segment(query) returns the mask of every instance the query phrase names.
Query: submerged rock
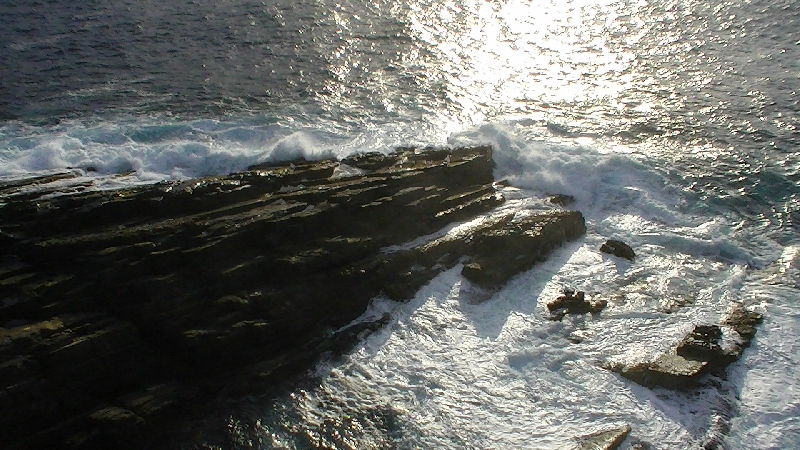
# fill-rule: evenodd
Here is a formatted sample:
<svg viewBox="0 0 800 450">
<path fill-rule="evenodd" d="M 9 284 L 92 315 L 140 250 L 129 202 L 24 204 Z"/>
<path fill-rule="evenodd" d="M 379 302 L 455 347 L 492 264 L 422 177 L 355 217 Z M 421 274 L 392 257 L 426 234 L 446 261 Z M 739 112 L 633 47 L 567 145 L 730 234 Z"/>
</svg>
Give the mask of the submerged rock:
<svg viewBox="0 0 800 450">
<path fill-rule="evenodd" d="M 390 155 L 370 154 L 346 159 L 346 172 L 334 161 L 262 164 L 238 174 L 109 191 L 83 191 L 59 196 L 49 182 L 69 183 L 74 173 L 0 184 L 0 300 L 0 323 L 21 326 L 0 329 L 0 410 L 7 419 L 0 423 L 0 431 L 16 448 L 73 446 L 148 448 L 162 442 L 185 416 L 199 413 L 222 392 L 246 395 L 279 383 L 314 363 L 322 353 L 339 353 L 382 322 L 348 325 L 363 313 L 371 299 L 381 294 L 405 301 L 440 272 L 468 259 L 463 274 L 473 282 L 493 288 L 545 258 L 554 248 L 585 233 L 584 219 L 578 211 L 498 217 L 476 222 L 465 231 L 416 242 L 418 237 L 432 235 L 450 223 L 465 221 L 492 210 L 504 201 L 493 185 L 493 163 L 489 146 L 422 152 L 407 148 Z"/>
<path fill-rule="evenodd" d="M 713 372 L 720 373 L 726 366 L 740 358 L 745 348 L 748 347 L 755 333 L 755 326 L 761 322 L 762 318 L 760 314 L 746 310 L 743 306 L 736 304 L 721 322 L 722 327 L 717 325 L 696 325 L 681 341 L 676 348 L 649 362 L 642 362 L 631 365 L 611 366 L 610 369 L 639 384 L 648 387 L 661 386 L 669 388 L 685 390 L 694 387 L 705 374 Z M 723 335 L 730 332 L 730 342 L 723 346 Z"/>
<path fill-rule="evenodd" d="M 604 253 L 611 254 L 615 256 L 627 259 L 634 262 L 635 257 L 635 253 L 631 247 L 627 244 L 621 241 L 617 240 L 608 240 L 600 247 L 600 251 Z"/>
</svg>

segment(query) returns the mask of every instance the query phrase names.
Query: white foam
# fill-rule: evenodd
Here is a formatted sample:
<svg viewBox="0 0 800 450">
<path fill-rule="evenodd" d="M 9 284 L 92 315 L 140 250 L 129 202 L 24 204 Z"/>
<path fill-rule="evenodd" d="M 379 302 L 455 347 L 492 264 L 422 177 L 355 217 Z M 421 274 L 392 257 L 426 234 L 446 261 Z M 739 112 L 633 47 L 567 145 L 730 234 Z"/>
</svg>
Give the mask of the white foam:
<svg viewBox="0 0 800 450">
<path fill-rule="evenodd" d="M 359 130 L 341 130 L 323 120 L 313 124 L 301 124 L 291 120 L 278 123 L 250 118 L 233 118 L 229 121 L 211 120 L 180 120 L 167 117 L 139 118 L 117 118 L 113 121 L 66 121 L 54 126 L 37 126 L 7 123 L 0 126 L 0 179 L 28 176 L 72 168 L 88 169 L 87 176 L 96 178 L 98 187 L 104 185 L 103 178 L 127 174 L 126 183 L 137 184 L 167 179 L 178 180 L 213 175 L 220 175 L 243 170 L 256 163 L 282 161 L 304 158 L 311 161 L 332 158 L 343 158 L 352 154 L 367 151 L 389 152 L 402 145 L 442 144 L 442 140 L 430 139 L 425 127 L 411 127 L 401 132 L 403 124 L 378 125 Z"/>
<path fill-rule="evenodd" d="M 304 412 L 302 429 L 316 434 L 323 423 L 348 412 L 348 406 L 333 407 L 330 399 L 357 399 L 360 406 L 393 405 L 403 429 L 391 444 L 400 448 L 566 448 L 574 437 L 623 423 L 632 425 L 632 436 L 668 450 L 701 446 L 709 437 L 723 434 L 728 416 L 739 414 L 727 439 L 734 448 L 789 448 L 798 441 L 798 353 L 793 338 L 799 334 L 797 308 L 786 303 L 795 295 L 784 279 L 795 272 L 796 251 L 776 245 L 771 234 L 753 234 L 727 217 L 710 214 L 705 205 L 681 204 L 681 191 L 660 174 L 670 162 L 652 159 L 645 166 L 634 148 L 616 153 L 576 144 L 547 142 L 514 123 L 486 125 L 451 136 L 450 144 L 493 143 L 498 178 L 507 178 L 516 188 L 507 188 L 503 215 L 542 208 L 536 196 L 544 192 L 573 194 L 587 219 L 588 233 L 583 239 L 556 252 L 547 262 L 515 278 L 493 296 L 477 290 L 459 276 L 459 266 L 439 276 L 406 305 L 393 304 L 391 325 L 368 338 L 342 365 L 319 367 L 320 374 L 329 374 L 318 390 L 306 392 L 298 407 Z M 732 303 L 744 302 L 769 314 L 743 360 L 731 366 L 731 381 L 688 394 L 641 387 L 602 368 L 603 364 L 648 361 L 673 347 L 696 324 L 717 323 Z M 546 303 L 557 297 L 565 285 L 608 300 L 608 306 L 599 316 L 567 316 L 563 322 L 549 322 Z M 632 244 L 638 254 L 634 263 L 601 254 L 598 247 L 611 236 Z M 459 230 L 456 225 L 424 239 L 434 239 Z M 774 288 L 765 300 L 765 283 Z M 771 320 L 778 310 L 786 319 Z"/>
</svg>

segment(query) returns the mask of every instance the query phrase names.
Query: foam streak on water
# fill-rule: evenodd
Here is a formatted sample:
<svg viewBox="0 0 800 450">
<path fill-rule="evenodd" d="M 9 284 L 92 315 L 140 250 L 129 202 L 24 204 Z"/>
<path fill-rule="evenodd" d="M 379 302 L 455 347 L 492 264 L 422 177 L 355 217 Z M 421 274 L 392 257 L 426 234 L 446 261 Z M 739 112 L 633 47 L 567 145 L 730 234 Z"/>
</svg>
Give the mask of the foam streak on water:
<svg viewBox="0 0 800 450">
<path fill-rule="evenodd" d="M 254 164 L 267 161 L 280 161 L 302 158 L 313 160 L 346 156 L 357 152 L 376 151 L 387 153 L 402 145 L 412 145 L 418 142 L 421 129 L 412 127 L 405 131 L 396 126 L 387 125 L 359 135 L 348 134 L 325 122 L 318 122 L 313 126 L 287 121 L 279 122 L 265 118 L 248 118 L 232 120 L 182 120 L 159 118 L 148 120 L 130 118 L 116 121 L 66 121 L 56 126 L 43 127 L 9 124 L 0 128 L 0 147 L 5 149 L 0 155 L 0 180 L 69 169 L 80 169 L 100 185 L 110 177 L 118 179 L 120 183 L 135 184 L 171 179 L 185 179 L 241 171 Z M 444 144 L 443 134 L 438 140 L 434 136 L 426 142 Z"/>
</svg>

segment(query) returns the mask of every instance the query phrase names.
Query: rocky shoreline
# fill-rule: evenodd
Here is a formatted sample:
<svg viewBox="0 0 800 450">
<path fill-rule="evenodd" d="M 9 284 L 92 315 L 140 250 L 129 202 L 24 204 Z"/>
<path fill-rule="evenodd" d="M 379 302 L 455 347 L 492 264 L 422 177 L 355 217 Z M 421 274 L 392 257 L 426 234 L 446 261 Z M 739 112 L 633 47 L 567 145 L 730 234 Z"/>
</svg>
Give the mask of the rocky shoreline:
<svg viewBox="0 0 800 450">
<path fill-rule="evenodd" d="M 358 320 L 377 295 L 404 302 L 440 273 L 461 264 L 463 277 L 489 293 L 546 258 L 551 251 L 587 233 L 582 213 L 566 209 L 574 200 L 562 194 L 551 197 L 545 211 L 504 213 L 503 183 L 495 183 L 490 146 L 450 149 L 399 149 L 391 155 L 361 154 L 339 161 L 297 161 L 259 165 L 231 175 L 105 191 L 91 190 L 73 172 L 0 183 L 0 406 L 0 431 L 9 449 L 48 448 L 170 448 L 177 438 L 182 446 L 216 401 L 280 390 L 323 357 L 345 353 L 366 334 L 386 325 L 387 317 Z M 691 390 L 708 374 L 719 374 L 747 348 L 762 317 L 736 305 L 719 324 L 697 324 L 676 347 L 653 361 L 605 367 L 642 386 Z M 599 314 L 608 302 L 588 299 L 584 293 L 568 290 L 547 305 L 551 320 L 561 320 L 568 314 Z M 615 449 L 628 440 L 630 448 L 648 448 L 627 425 L 575 438 L 578 448 Z M 635 251 L 624 242 L 609 240 L 598 251 L 635 263 Z"/>
<path fill-rule="evenodd" d="M 491 289 L 545 258 L 551 250 L 586 233 L 580 212 L 558 210 L 542 215 L 491 217 L 457 236 L 434 237 L 416 245 L 407 243 L 492 210 L 505 201 L 495 188 L 490 147 L 441 150 L 400 149 L 392 155 L 365 154 L 338 161 L 297 161 L 256 166 L 242 173 L 182 182 L 169 182 L 114 191 L 75 190 L 58 196 L 58 182 L 69 179 L 69 174 L 0 184 L 0 236 L 3 246 L 0 269 L 0 351 L 1 411 L 0 432 L 13 449 L 51 446 L 81 448 L 141 448 L 157 446 L 218 395 L 259 393 L 311 366 L 322 353 L 342 351 L 364 331 L 381 325 L 380 321 L 349 326 L 378 294 L 403 301 L 443 270 L 464 262 L 464 277 Z"/>
</svg>

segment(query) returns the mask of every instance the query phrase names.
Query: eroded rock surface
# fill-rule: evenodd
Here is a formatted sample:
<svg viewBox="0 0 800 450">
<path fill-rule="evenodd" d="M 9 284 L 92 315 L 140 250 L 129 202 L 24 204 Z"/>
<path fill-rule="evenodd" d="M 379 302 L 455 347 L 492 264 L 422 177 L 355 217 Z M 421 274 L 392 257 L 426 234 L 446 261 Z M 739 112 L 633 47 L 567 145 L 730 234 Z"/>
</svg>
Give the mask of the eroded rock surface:
<svg viewBox="0 0 800 450">
<path fill-rule="evenodd" d="M 239 174 L 180 182 L 167 182 L 115 191 L 89 191 L 73 185 L 70 195 L 57 195 L 70 174 L 0 184 L 0 325 L 0 368 L 1 433 L 12 448 L 54 447 L 147 448 L 161 442 L 188 416 L 199 413 L 221 392 L 241 396 L 279 382 L 312 364 L 321 353 L 347 350 L 349 344 L 382 323 L 345 326 L 363 313 L 371 298 L 381 294 L 403 301 L 443 270 L 465 260 L 464 276 L 481 285 L 495 287 L 544 258 L 554 248 L 585 233 L 584 218 L 577 212 L 506 216 L 479 221 L 464 231 L 410 242 L 435 233 L 447 224 L 470 220 L 504 202 L 493 184 L 491 150 L 487 147 L 422 152 L 404 148 L 393 155 L 365 154 L 343 160 L 259 165 Z"/>
<path fill-rule="evenodd" d="M 681 341 L 675 349 L 660 356 L 653 361 L 624 366 L 613 366 L 609 368 L 637 383 L 648 387 L 661 386 L 676 389 L 688 389 L 696 385 L 702 376 L 711 372 L 717 372 L 740 358 L 745 348 L 747 348 L 755 334 L 755 328 L 762 320 L 761 314 L 748 310 L 736 303 L 719 325 L 696 325 Z M 729 334 L 728 340 L 723 340 L 725 333 Z"/>
</svg>

